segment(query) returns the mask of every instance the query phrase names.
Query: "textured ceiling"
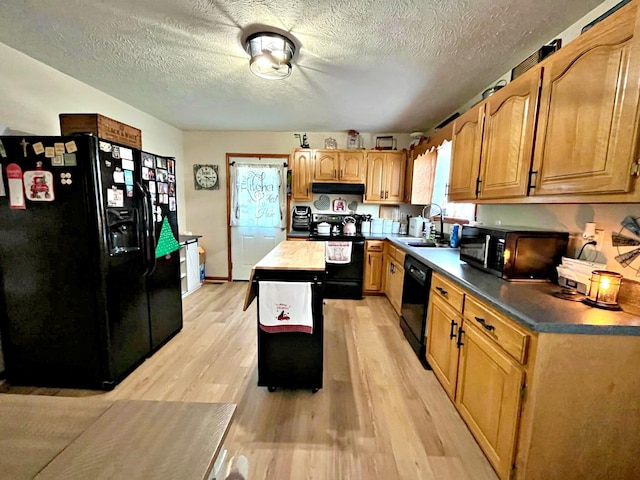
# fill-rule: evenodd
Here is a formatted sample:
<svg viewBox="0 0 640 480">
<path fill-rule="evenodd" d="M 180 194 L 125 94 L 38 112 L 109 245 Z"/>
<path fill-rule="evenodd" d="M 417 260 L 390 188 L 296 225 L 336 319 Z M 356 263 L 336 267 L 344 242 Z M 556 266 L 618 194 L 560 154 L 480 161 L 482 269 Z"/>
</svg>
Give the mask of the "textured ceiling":
<svg viewBox="0 0 640 480">
<path fill-rule="evenodd" d="M 341 1 L 287 0 L 64 0 L 1 0 L 0 41 L 183 130 L 334 131 L 353 129 L 366 132 L 409 132 L 435 125 L 505 72 L 601 2 L 597 0 L 360 0 Z M 266 81 L 250 74 L 241 39 L 256 30 L 256 25 L 268 25 L 291 34 L 297 46 L 292 76 L 283 81 Z"/>
</svg>

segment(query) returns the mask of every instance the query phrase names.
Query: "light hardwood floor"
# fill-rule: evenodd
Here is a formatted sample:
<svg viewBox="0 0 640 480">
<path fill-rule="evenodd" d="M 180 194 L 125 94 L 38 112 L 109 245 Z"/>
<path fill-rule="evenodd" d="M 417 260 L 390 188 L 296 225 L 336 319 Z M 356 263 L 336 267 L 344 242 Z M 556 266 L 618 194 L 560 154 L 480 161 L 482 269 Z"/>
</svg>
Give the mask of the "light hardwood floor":
<svg viewBox="0 0 640 480">
<path fill-rule="evenodd" d="M 324 386 L 316 395 L 307 390 L 279 390 L 270 394 L 265 387 L 257 387 L 256 302 L 245 312 L 241 312 L 247 283 L 240 282 L 227 284 L 207 284 L 184 300 L 184 329 L 151 358 L 143 363 L 112 392 L 4 387 L 6 393 L 76 396 L 97 396 L 107 399 L 134 399 L 237 403 L 238 408 L 225 443 L 230 454 L 243 454 L 249 458 L 251 480 L 293 479 L 298 480 L 378 479 L 497 480 L 496 475 L 431 371 L 424 370 L 403 336 L 395 313 L 385 297 L 367 297 L 361 301 L 329 300 L 325 301 Z"/>
</svg>

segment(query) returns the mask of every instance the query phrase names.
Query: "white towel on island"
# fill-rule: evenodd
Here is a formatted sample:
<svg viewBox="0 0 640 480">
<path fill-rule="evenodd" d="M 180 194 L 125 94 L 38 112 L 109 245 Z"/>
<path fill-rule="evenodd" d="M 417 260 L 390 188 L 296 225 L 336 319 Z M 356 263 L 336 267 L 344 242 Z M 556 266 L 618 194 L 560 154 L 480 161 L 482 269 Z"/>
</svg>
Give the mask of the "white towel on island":
<svg viewBox="0 0 640 480">
<path fill-rule="evenodd" d="M 312 297 L 311 282 L 293 282 L 259 281 L 259 320 L 260 328 L 267 333 L 298 332 L 312 334 L 313 330 Z"/>
<path fill-rule="evenodd" d="M 350 263 L 351 259 L 352 244 L 353 243 L 349 241 L 345 242 L 331 241 L 327 241 L 325 247 L 325 261 L 328 263 L 343 264 Z"/>
</svg>

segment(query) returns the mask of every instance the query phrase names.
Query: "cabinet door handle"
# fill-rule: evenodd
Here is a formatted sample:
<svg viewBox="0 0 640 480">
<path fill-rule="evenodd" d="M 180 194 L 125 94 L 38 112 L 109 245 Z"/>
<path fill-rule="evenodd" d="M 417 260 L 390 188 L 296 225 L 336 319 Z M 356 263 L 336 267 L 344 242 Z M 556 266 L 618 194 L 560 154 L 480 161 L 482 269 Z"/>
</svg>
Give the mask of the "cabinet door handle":
<svg viewBox="0 0 640 480">
<path fill-rule="evenodd" d="M 458 328 L 457 339 L 456 346 L 459 348 L 465 344 L 462 341 L 462 335 L 464 334 L 464 330 L 462 328 Z"/>
<path fill-rule="evenodd" d="M 334 170 L 334 173 L 333 178 L 336 178 L 337 174 L 337 170 Z"/>
<path fill-rule="evenodd" d="M 343 170 L 340 170 L 340 174 L 339 178 L 343 178 Z"/>
<path fill-rule="evenodd" d="M 384 197 L 384 192 L 382 191 L 380 191 L 380 198 L 383 199 Z"/>
<path fill-rule="evenodd" d="M 448 292 L 441 287 L 440 286 L 436 286 L 438 287 L 435 287 L 437 291 L 439 291 L 440 294 L 446 297 L 448 294 Z"/>
<path fill-rule="evenodd" d="M 450 335 L 450 339 L 452 339 L 456 338 L 456 333 L 454 333 L 454 329 L 457 325 L 457 323 L 453 320 L 451 320 L 451 326 Z"/>
<path fill-rule="evenodd" d="M 474 315 L 474 319 L 483 326 L 486 330 L 491 331 L 495 330 L 495 327 L 491 325 L 486 323 L 485 319 L 475 316 Z"/>
<path fill-rule="evenodd" d="M 306 188 L 306 194 L 308 197 L 308 188 Z"/>
</svg>

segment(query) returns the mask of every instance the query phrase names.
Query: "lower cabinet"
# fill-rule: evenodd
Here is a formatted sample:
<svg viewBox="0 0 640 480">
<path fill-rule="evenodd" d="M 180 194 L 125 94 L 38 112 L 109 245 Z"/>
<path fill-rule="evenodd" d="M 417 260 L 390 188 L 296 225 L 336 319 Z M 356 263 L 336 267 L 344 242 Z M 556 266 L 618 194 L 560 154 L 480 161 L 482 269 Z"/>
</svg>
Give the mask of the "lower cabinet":
<svg viewBox="0 0 640 480">
<path fill-rule="evenodd" d="M 402 295 L 404 279 L 404 260 L 405 254 L 402 250 L 395 247 L 390 242 L 386 242 L 384 251 L 383 262 L 384 267 L 383 282 L 384 291 L 391 304 L 398 315 L 401 315 Z"/>
<path fill-rule="evenodd" d="M 640 416 L 638 408 L 640 393 L 637 370 L 640 359 L 640 335 L 582 334 L 532 332 L 482 301 L 443 275 L 433 273 L 428 313 L 427 358 L 434 372 L 501 480 L 542 480 L 623 479 L 640 478 L 640 466 L 637 447 L 640 443 Z"/>
<path fill-rule="evenodd" d="M 463 322 L 464 332 L 461 343 L 455 401 L 459 412 L 501 478 L 509 478 L 513 463 L 520 415 L 521 400 L 525 374 L 524 369 L 504 352 L 471 323 Z"/>
<path fill-rule="evenodd" d="M 378 293 L 383 291 L 383 253 L 384 241 L 380 240 L 367 240 L 365 243 L 365 256 L 363 278 L 363 291 L 366 293 Z"/>
<path fill-rule="evenodd" d="M 428 317 L 427 332 L 427 361 L 449 397 L 453 400 L 455 396 L 458 367 L 459 351 L 457 345 L 457 336 L 462 323 L 461 314 L 443 300 L 432 294 L 427 313 Z"/>
<path fill-rule="evenodd" d="M 521 330 L 511 325 L 507 319 L 497 317 L 496 313 L 487 309 L 474 298 L 462 292 L 439 275 L 434 272 L 427 319 L 427 360 L 448 396 L 455 402 L 456 407 L 501 479 L 509 479 L 514 461 L 525 373 L 524 367 L 503 348 L 502 344 L 509 342 L 507 348 L 512 348 L 511 342 L 520 338 Z M 525 354 L 516 348 L 522 359 Z"/>
</svg>

